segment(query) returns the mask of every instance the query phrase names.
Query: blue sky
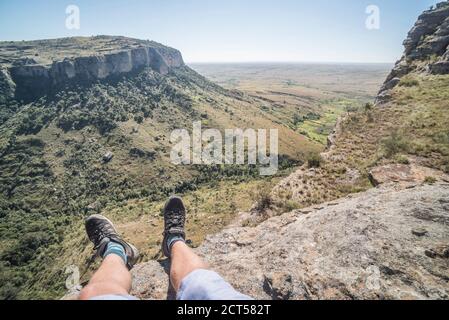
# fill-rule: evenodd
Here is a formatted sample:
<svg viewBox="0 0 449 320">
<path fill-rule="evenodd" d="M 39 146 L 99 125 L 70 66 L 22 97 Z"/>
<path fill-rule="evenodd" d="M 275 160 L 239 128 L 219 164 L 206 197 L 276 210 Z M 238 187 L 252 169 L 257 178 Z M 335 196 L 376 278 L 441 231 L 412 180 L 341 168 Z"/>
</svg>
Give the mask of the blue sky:
<svg viewBox="0 0 449 320">
<path fill-rule="evenodd" d="M 439 1 L 435 0 L 253 0 L 73 0 L 0 0 L 0 40 L 24 40 L 100 34 L 121 35 L 154 40 L 181 50 L 186 62 L 259 62 L 264 61 L 351 62 L 393 62 L 402 56 L 402 41 L 420 13 Z M 65 26 L 66 15 L 65 10 L 70 3 L 80 7 L 80 30 L 68 30 Z M 368 5 L 377 5 L 380 10 L 380 30 L 369 30 L 364 26 L 368 15 L 365 11 Z"/>
</svg>

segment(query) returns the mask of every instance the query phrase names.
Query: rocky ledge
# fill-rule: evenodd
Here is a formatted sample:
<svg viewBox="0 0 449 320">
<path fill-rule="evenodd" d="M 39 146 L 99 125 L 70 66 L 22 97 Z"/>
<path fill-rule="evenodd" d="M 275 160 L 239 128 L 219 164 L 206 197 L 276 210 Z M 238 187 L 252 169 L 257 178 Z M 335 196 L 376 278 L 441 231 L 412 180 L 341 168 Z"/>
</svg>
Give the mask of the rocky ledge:
<svg viewBox="0 0 449 320">
<path fill-rule="evenodd" d="M 260 299 L 449 299 L 449 232 L 449 184 L 438 183 L 434 185 L 413 185 L 398 191 L 395 185 L 389 184 L 318 207 L 294 211 L 268 220 L 255 227 L 233 226 L 207 239 L 197 252 L 207 260 L 212 268 L 220 273 L 238 289 L 244 293 Z M 133 294 L 143 299 L 164 299 L 174 297 L 167 275 L 168 261 L 152 261 L 136 266 L 133 272 Z"/>
<path fill-rule="evenodd" d="M 180 67 L 184 65 L 181 53 L 177 50 L 152 42 L 125 38 L 103 37 L 93 37 L 83 42 L 84 48 L 80 46 L 78 52 L 76 45 L 79 41 L 74 44 L 70 43 L 71 48 L 70 57 L 64 57 L 64 49 L 69 45 L 57 45 L 59 39 L 53 40 L 33 42 L 26 46 L 14 43 L 2 43 L 0 47 L 1 59 L 0 86 L 7 96 L 13 96 L 18 99 L 31 100 L 39 97 L 57 89 L 57 88 L 71 83 L 82 84 L 104 79 L 128 73 L 148 67 L 162 74 L 168 73 L 170 69 Z M 97 42 L 106 40 L 105 38 L 109 39 L 108 45 L 113 41 L 114 47 L 99 49 Z M 21 58 L 16 58 L 16 52 L 22 52 Z M 93 50 L 86 50 L 86 46 Z"/>
<path fill-rule="evenodd" d="M 377 102 L 381 103 L 389 100 L 389 95 L 388 91 L 398 85 L 402 77 L 415 70 L 432 74 L 449 74 L 449 1 L 444 1 L 419 16 L 417 21 L 414 26 L 410 31 L 404 43 L 405 50 L 402 58 L 398 61 L 386 80 L 378 95 Z"/>
</svg>

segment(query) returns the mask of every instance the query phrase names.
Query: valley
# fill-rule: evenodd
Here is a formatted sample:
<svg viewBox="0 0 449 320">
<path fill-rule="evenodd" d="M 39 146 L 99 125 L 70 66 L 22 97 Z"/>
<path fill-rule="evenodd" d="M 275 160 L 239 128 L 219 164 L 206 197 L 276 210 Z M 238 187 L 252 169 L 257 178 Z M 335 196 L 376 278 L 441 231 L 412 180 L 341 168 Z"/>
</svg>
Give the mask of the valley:
<svg viewBox="0 0 449 320">
<path fill-rule="evenodd" d="M 257 299 L 295 300 L 449 300 L 449 1 L 421 3 L 402 0 L 365 7 L 356 0 L 343 5 L 302 1 L 265 1 L 259 4 L 200 1 L 150 1 L 120 2 L 80 1 L 79 5 L 55 5 L 27 2 L 26 7 L 20 2 L 1 3 L 0 74 L 0 300 L 43 300 L 76 299 L 100 266 L 122 267 L 117 256 L 101 263 L 93 244 L 104 257 L 106 237 L 120 243 L 109 230 L 90 224 L 88 239 L 84 225 L 88 216 L 101 214 L 112 220 L 120 236 L 138 249 L 140 255 L 115 243 L 106 249 L 129 263 L 131 278 L 123 267 L 118 291 L 143 299 L 175 299 L 169 277 L 170 263 L 167 246 L 180 239 L 167 237 L 162 251 L 165 201 L 174 194 L 182 197 L 187 210 L 186 243 L 209 266 L 240 292 Z M 170 209 L 166 223 L 177 237 L 183 231 L 179 222 L 182 209 L 179 204 Z M 193 63 L 187 61 L 240 61 L 277 61 L 281 62 Z M 397 61 L 393 63 L 345 63 L 341 61 Z M 99 286 L 109 293 L 109 274 Z M 97 283 L 84 290 L 98 293 Z M 288 61 L 321 61 L 316 63 Z"/>
<path fill-rule="evenodd" d="M 83 220 L 90 213 L 101 213 L 112 218 L 126 238 L 136 243 L 142 251 L 142 261 L 161 258 L 160 248 L 161 208 L 167 196 L 173 193 L 181 194 L 186 199 L 189 211 L 188 230 L 193 247 L 200 245 L 207 235 L 214 234 L 233 221 L 239 212 L 249 211 L 264 195 L 261 190 L 268 191 L 293 170 L 324 150 L 327 137 L 341 114 L 361 107 L 374 99 L 376 92 L 388 70 L 388 66 L 282 66 L 221 66 L 206 66 L 198 73 L 178 61 L 170 67 L 172 57 L 177 55 L 176 51 L 154 64 L 151 56 L 135 59 L 136 54 L 117 54 L 117 44 L 133 51 L 134 46 L 151 46 L 162 56 L 171 50 L 153 42 L 147 43 L 125 38 L 97 37 L 88 39 L 65 39 L 59 42 L 67 53 L 59 49 L 55 40 L 26 43 L 32 57 L 36 51 L 42 52 L 43 62 L 9 58 L 15 69 L 22 63 L 28 70 L 39 70 L 39 64 L 67 55 L 77 66 L 77 46 L 84 48 L 90 43 L 99 52 L 111 52 L 132 67 L 118 69 L 104 79 L 96 79 L 103 65 L 102 58 L 89 59 L 87 51 L 80 51 L 83 61 L 90 61 L 90 67 L 79 67 L 72 81 L 58 75 L 58 90 L 29 102 L 10 98 L 15 86 L 10 85 L 8 72 L 10 65 L 4 64 L 2 83 L 3 101 L 0 109 L 2 206 L 1 235 L 0 241 L 2 297 L 10 299 L 31 297 L 54 298 L 64 294 L 65 267 L 75 264 L 80 270 L 84 282 L 96 265 L 90 265 L 91 247 L 84 233 Z M 256 167 L 238 165 L 216 166 L 175 166 L 170 161 L 170 132 L 177 128 L 191 128 L 194 121 L 201 121 L 203 128 L 262 128 L 279 130 L 280 169 L 277 175 L 263 178 Z M 4 60 L 15 45 L 8 43 L 8 53 L 2 52 Z M 228 86 L 230 77 L 237 80 L 238 86 Z M 20 78 L 26 86 L 34 85 L 30 79 Z M 320 78 L 336 73 L 324 83 Z M 354 74 L 359 75 L 357 81 L 353 81 Z M 152 65 L 146 68 L 142 61 Z"/>
<path fill-rule="evenodd" d="M 273 63 L 207 64 L 190 64 L 192 68 L 224 88 L 240 90 L 253 97 L 257 97 L 270 104 L 275 106 L 271 111 L 273 115 L 277 117 L 280 122 L 290 124 L 298 132 L 319 144 L 326 145 L 327 136 L 331 133 L 338 117 L 344 113 L 355 109 L 367 103 L 372 102 L 379 89 L 379 85 L 387 75 L 392 66 L 388 64 L 363 64 Z"/>
</svg>

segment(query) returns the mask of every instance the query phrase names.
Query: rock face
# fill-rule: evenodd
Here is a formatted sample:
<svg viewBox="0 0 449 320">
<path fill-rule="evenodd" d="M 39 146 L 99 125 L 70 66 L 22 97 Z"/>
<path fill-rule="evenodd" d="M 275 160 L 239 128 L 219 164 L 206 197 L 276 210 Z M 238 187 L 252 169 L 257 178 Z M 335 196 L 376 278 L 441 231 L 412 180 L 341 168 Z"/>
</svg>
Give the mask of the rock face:
<svg viewBox="0 0 449 320">
<path fill-rule="evenodd" d="M 255 227 L 231 227 L 207 239 L 197 252 L 209 262 L 212 268 L 220 273 L 238 289 L 244 293 L 260 299 L 449 299 L 449 185 L 444 184 L 418 186 L 413 189 L 395 190 L 393 185 L 386 185 L 355 196 L 349 197 L 328 205 L 322 205 L 322 209 L 298 210 L 268 220 Z M 168 268 L 167 261 L 160 263 L 153 261 L 136 266 L 133 272 L 133 294 L 143 299 L 159 299 L 174 298 L 173 290 L 169 288 L 167 272 Z"/>
<path fill-rule="evenodd" d="M 407 38 L 404 42 L 405 54 L 409 59 L 421 59 L 426 58 L 430 55 L 435 54 L 439 56 L 443 55 L 446 51 L 449 44 L 449 3 L 445 1 L 436 5 L 436 6 L 433 10 L 425 11 L 418 19 L 415 25 L 409 33 Z"/>
<path fill-rule="evenodd" d="M 369 173 L 370 180 L 374 186 L 376 186 L 390 182 L 394 182 L 404 184 L 406 185 L 410 183 L 422 183 L 426 181 L 426 179 L 431 179 L 436 181 L 440 180 L 449 182 L 449 176 L 437 170 L 412 164 L 413 165 L 395 164 L 388 164 L 390 165 L 381 166 L 373 168 Z"/>
<path fill-rule="evenodd" d="M 99 52 L 92 52 L 88 55 L 76 56 L 59 60 L 54 60 L 50 63 L 40 63 L 33 58 L 25 58 L 15 59 L 2 73 L 7 72 L 5 76 L 11 78 L 14 85 L 16 99 L 31 100 L 39 97 L 70 83 L 87 83 L 128 73 L 148 67 L 162 74 L 168 73 L 171 68 L 177 68 L 184 65 L 181 53 L 174 49 L 142 41 L 132 46 L 126 45 L 109 50 L 103 50 Z M 37 56 L 43 45 L 36 44 L 35 48 Z M 92 42 L 97 41 L 92 38 Z"/>
<path fill-rule="evenodd" d="M 408 34 L 407 38 L 404 42 L 405 51 L 403 56 L 397 63 L 387 78 L 383 87 L 381 89 L 377 101 L 381 103 L 389 100 L 389 96 L 388 91 L 400 83 L 400 79 L 412 71 L 418 69 L 424 72 L 429 72 L 433 74 L 449 74 L 449 1 L 445 1 L 438 4 L 433 8 L 420 15 L 416 23 Z M 424 65 L 419 63 L 425 61 Z"/>
<path fill-rule="evenodd" d="M 5 68 L 0 68 L 0 103 L 7 100 L 12 99 L 14 98 L 15 90 L 15 84 L 11 78 L 9 73 L 7 69 Z"/>
</svg>

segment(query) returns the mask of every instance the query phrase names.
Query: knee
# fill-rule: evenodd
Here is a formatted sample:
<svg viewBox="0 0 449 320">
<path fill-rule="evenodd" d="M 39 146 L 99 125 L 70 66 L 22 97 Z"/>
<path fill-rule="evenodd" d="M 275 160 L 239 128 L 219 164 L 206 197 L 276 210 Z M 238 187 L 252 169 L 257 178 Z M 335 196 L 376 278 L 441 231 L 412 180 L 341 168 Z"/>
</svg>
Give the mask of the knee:
<svg viewBox="0 0 449 320">
<path fill-rule="evenodd" d="M 82 300 L 88 300 L 93 297 L 98 296 L 98 291 L 99 291 L 96 284 L 90 284 L 88 285 L 82 289 L 79 295 L 79 299 Z"/>
<path fill-rule="evenodd" d="M 88 300 L 92 298 L 107 295 L 128 295 L 128 291 L 116 284 L 112 283 L 99 283 L 95 283 L 89 284 L 80 292 L 79 299 L 82 300 Z"/>
</svg>

